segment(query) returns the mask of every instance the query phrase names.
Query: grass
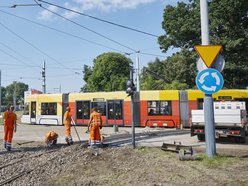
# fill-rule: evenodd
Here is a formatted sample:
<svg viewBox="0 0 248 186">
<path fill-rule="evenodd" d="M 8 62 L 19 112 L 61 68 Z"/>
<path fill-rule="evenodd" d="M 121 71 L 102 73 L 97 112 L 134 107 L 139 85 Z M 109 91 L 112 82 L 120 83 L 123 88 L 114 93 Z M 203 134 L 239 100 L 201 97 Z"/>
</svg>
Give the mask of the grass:
<svg viewBox="0 0 248 186">
<path fill-rule="evenodd" d="M 202 164 L 206 167 L 211 168 L 224 166 L 228 164 L 229 165 L 233 164 L 237 161 L 236 160 L 235 158 L 228 157 L 221 155 L 217 155 L 211 158 L 207 157 L 204 153 L 204 155 L 201 155 L 200 157 Z"/>
</svg>

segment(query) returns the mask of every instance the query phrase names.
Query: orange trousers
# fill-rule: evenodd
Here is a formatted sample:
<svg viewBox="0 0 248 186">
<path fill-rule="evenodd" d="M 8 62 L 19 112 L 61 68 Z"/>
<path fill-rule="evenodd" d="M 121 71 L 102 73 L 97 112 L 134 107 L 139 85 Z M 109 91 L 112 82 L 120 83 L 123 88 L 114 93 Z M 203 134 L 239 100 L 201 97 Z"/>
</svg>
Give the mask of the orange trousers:
<svg viewBox="0 0 248 186">
<path fill-rule="evenodd" d="M 90 140 L 94 140 L 101 141 L 100 129 L 100 125 L 96 124 L 92 124 L 91 126 L 90 133 Z"/>
<path fill-rule="evenodd" d="M 12 142 L 14 129 L 13 127 L 5 126 L 4 127 L 4 141 L 10 143 Z"/>
<path fill-rule="evenodd" d="M 64 125 L 65 127 L 65 133 L 66 137 L 71 137 L 71 125 L 66 124 Z"/>
</svg>

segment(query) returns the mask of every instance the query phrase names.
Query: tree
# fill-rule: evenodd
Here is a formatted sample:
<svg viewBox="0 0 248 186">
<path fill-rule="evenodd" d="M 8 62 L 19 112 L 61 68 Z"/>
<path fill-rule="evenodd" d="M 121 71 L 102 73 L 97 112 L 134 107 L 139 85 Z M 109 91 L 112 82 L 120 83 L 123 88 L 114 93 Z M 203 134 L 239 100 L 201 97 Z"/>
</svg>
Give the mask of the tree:
<svg viewBox="0 0 248 186">
<path fill-rule="evenodd" d="M 84 91 L 112 91 L 125 90 L 126 85 L 126 81 L 129 77 L 130 71 L 130 66 L 132 62 L 129 58 L 127 58 L 123 55 L 122 55 L 118 53 L 111 52 L 107 53 L 104 53 L 98 56 L 93 62 L 94 65 L 92 69 L 88 66 L 84 66 L 84 68 L 83 72 L 84 76 L 83 78 L 87 84 L 80 90 Z"/>
<path fill-rule="evenodd" d="M 196 69 L 195 56 L 196 54 L 192 55 L 190 51 L 183 49 L 182 51 L 175 54 L 163 61 L 163 62 L 156 59 L 153 63 L 149 63 L 148 65 L 149 66 L 144 69 L 142 74 L 141 79 L 142 84 L 141 85 L 142 89 L 182 89 L 193 88 L 195 85 L 195 79 Z M 143 72 L 148 72 L 149 74 L 145 73 Z"/>
<path fill-rule="evenodd" d="M 248 84 L 248 78 L 247 74 L 248 70 L 248 64 L 247 60 L 248 56 L 248 13 L 247 15 L 248 7 L 248 0 L 214 0 L 209 3 L 210 37 L 211 44 L 219 44 L 223 46 L 223 53 L 226 63 L 223 73 L 225 82 L 224 86 L 227 88 L 245 88 Z M 181 2 L 175 7 L 171 6 L 166 6 L 163 17 L 162 27 L 165 31 L 165 35 L 160 36 L 158 40 L 161 49 L 165 52 L 171 47 L 183 49 L 192 52 L 192 58 L 195 54 L 193 46 L 201 44 L 200 15 L 200 11 L 199 0 L 191 0 L 188 4 Z"/>
<path fill-rule="evenodd" d="M 16 93 L 16 100 L 17 104 L 23 104 L 24 96 L 24 92 L 28 90 L 28 85 L 21 82 L 18 82 L 14 81 L 14 82 L 6 87 L 6 90 L 4 99 L 4 103 L 7 105 L 11 105 L 13 104 L 13 100 L 14 92 Z"/>
<path fill-rule="evenodd" d="M 157 58 L 156 58 L 154 62 L 152 62 L 148 63 L 148 67 L 143 67 L 140 79 L 141 85 L 141 89 L 144 90 L 156 90 L 163 89 L 163 85 L 167 82 L 168 82 L 165 76 L 165 64 Z"/>
<path fill-rule="evenodd" d="M 89 65 L 84 65 L 83 72 L 83 80 L 86 82 L 88 82 L 88 80 L 91 74 L 92 74 L 92 70 L 91 67 L 87 66 Z M 89 88 L 88 89 L 87 83 L 81 88 L 81 92 L 87 92 Z"/>
</svg>

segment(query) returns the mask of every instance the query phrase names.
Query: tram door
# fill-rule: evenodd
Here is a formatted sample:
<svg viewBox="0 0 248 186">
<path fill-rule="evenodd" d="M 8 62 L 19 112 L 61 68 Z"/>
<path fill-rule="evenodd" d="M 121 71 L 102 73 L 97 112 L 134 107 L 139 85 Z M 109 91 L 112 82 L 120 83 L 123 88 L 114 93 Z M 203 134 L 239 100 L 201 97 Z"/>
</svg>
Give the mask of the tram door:
<svg viewBox="0 0 248 186">
<path fill-rule="evenodd" d="M 30 112 L 31 116 L 30 118 L 31 122 L 31 123 L 36 124 L 36 102 L 31 102 L 31 114 Z"/>
<path fill-rule="evenodd" d="M 123 100 L 108 100 L 107 103 L 107 124 L 109 125 L 113 125 L 117 124 L 120 125 L 124 125 L 123 110 Z"/>
<path fill-rule="evenodd" d="M 87 124 L 90 118 L 90 103 L 92 102 L 88 101 L 77 101 L 76 104 L 76 121 L 74 121 L 78 124 Z"/>
</svg>

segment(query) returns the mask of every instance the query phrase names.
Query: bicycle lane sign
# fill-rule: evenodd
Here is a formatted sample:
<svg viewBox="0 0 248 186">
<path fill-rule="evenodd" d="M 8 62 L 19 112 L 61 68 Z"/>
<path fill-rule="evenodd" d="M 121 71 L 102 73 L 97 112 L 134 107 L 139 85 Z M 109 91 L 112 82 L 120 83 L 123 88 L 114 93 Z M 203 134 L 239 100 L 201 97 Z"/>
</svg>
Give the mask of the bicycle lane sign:
<svg viewBox="0 0 248 186">
<path fill-rule="evenodd" d="M 198 74 L 196 78 L 196 84 L 198 88 L 199 89 L 206 94 L 213 94 L 217 92 L 223 87 L 224 81 L 224 80 L 220 72 L 212 68 L 207 68 L 198 73 Z"/>
</svg>

